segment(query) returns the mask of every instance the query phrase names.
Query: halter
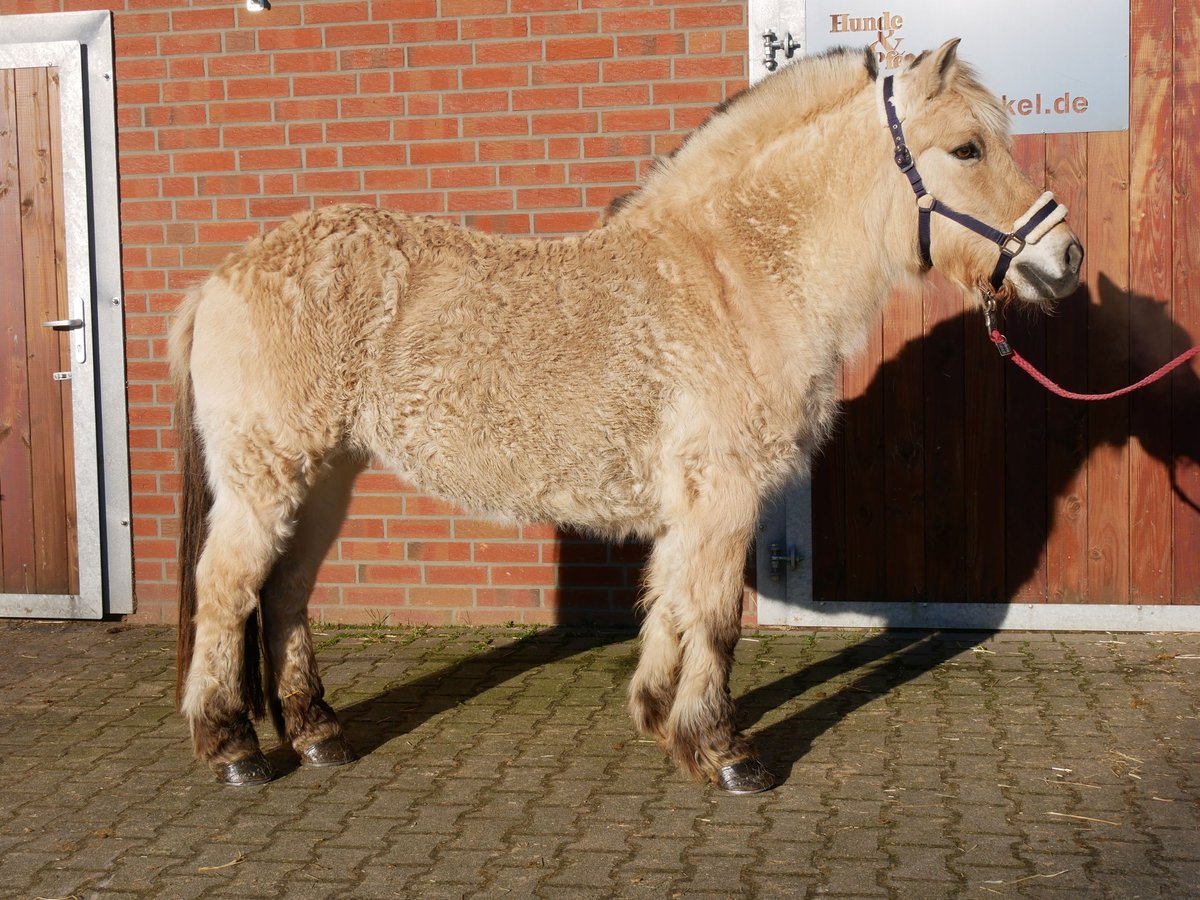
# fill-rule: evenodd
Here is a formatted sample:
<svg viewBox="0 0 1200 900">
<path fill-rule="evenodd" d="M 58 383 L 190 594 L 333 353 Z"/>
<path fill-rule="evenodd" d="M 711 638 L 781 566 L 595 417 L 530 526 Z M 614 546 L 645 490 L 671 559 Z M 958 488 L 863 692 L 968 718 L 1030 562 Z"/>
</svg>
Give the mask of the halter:
<svg viewBox="0 0 1200 900">
<path fill-rule="evenodd" d="M 990 279 L 992 291 L 999 291 L 1012 260 L 1030 243 L 1035 243 L 1052 227 L 1065 219 L 1066 209 L 1055 201 L 1051 192 L 1044 192 L 1023 216 L 1017 220 L 1012 231 L 1002 232 L 967 214 L 957 211 L 930 195 L 925 189 L 911 153 L 905 142 L 894 100 L 893 75 L 887 75 L 882 79 L 882 97 L 889 130 L 895 146 L 894 161 L 908 179 L 915 193 L 919 214 L 919 241 L 922 264 L 926 270 L 932 267 L 930 227 L 932 213 L 936 212 L 996 244 L 1000 254 Z"/>
</svg>

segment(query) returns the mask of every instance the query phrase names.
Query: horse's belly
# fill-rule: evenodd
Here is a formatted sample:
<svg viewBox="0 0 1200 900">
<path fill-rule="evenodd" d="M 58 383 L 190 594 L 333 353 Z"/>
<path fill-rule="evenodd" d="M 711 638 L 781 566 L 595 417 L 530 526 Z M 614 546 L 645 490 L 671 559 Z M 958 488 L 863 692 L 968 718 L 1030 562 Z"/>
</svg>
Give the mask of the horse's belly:
<svg viewBox="0 0 1200 900">
<path fill-rule="evenodd" d="M 638 390 L 620 398 L 597 395 L 582 398 L 583 386 L 558 383 L 557 399 L 544 386 L 508 385 L 504 391 L 489 390 L 483 381 L 458 380 L 469 389 L 452 389 L 426 382 L 426 389 L 393 395 L 394 406 L 379 414 L 370 447 L 417 488 L 453 501 L 472 511 L 510 520 L 558 522 L 612 535 L 643 534 L 654 530 L 658 519 L 659 499 L 653 463 L 657 429 L 651 403 L 634 403 Z M 616 415 L 613 406 L 619 404 L 624 415 Z"/>
</svg>

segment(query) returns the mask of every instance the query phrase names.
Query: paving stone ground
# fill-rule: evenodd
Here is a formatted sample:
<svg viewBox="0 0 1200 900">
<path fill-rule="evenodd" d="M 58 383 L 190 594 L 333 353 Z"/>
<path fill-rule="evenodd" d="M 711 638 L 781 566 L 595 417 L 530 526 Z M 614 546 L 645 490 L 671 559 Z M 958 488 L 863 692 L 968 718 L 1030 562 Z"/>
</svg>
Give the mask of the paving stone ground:
<svg viewBox="0 0 1200 900">
<path fill-rule="evenodd" d="M 261 788 L 220 787 L 191 758 L 185 726 L 172 707 L 174 653 L 171 629 L 139 626 L 0 621 L 0 896 L 21 898 L 116 897 L 210 898 L 709 897 L 1200 897 L 1200 635 L 749 631 L 739 644 L 734 683 L 744 725 L 784 784 L 768 794 L 736 799 L 684 780 L 654 745 L 636 737 L 624 707 L 624 688 L 635 664 L 636 642 L 630 633 L 496 629 L 324 629 L 317 636 L 322 672 L 362 760 L 338 770 L 300 770 L 265 725 L 260 731 L 282 777 Z"/>
</svg>

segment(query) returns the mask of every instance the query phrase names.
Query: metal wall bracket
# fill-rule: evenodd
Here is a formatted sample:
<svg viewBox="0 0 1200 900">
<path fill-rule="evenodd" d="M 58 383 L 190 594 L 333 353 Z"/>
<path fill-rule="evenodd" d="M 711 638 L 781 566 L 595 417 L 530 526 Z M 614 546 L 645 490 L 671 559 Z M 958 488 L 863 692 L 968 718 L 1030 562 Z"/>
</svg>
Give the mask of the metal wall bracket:
<svg viewBox="0 0 1200 900">
<path fill-rule="evenodd" d="M 778 67 L 779 63 L 776 58 L 776 53 L 782 51 L 786 59 L 791 60 L 796 52 L 802 46 L 800 42 L 794 40 L 790 32 L 785 32 L 783 39 L 779 39 L 773 30 L 769 30 L 763 34 L 764 55 L 763 64 L 768 71 L 773 71 Z"/>
<path fill-rule="evenodd" d="M 769 545 L 769 570 L 772 579 L 777 580 L 782 576 L 786 575 L 787 570 L 794 570 L 798 568 L 804 557 L 796 546 L 784 547 L 776 543 Z"/>
</svg>

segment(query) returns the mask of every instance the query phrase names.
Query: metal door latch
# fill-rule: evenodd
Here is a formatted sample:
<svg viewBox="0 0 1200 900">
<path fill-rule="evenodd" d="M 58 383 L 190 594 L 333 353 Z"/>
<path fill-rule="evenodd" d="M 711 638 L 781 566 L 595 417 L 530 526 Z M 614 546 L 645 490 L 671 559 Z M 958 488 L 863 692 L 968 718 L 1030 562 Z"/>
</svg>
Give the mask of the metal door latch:
<svg viewBox="0 0 1200 900">
<path fill-rule="evenodd" d="M 784 547 L 776 543 L 769 545 L 769 571 L 772 579 L 777 580 L 786 573 L 785 569 L 794 570 L 798 568 L 803 557 L 799 550 L 795 546 Z"/>
<path fill-rule="evenodd" d="M 72 373 L 69 371 L 61 371 L 59 372 L 54 372 L 52 375 L 53 380 L 57 382 L 72 380 Z"/>
<path fill-rule="evenodd" d="M 765 54 L 762 65 L 769 71 L 774 71 L 780 63 L 776 60 L 776 53 L 782 51 L 786 59 L 790 60 L 801 47 L 800 42 L 794 40 L 790 32 L 786 32 L 782 41 L 777 37 L 772 29 L 763 34 L 763 41 Z"/>
</svg>

